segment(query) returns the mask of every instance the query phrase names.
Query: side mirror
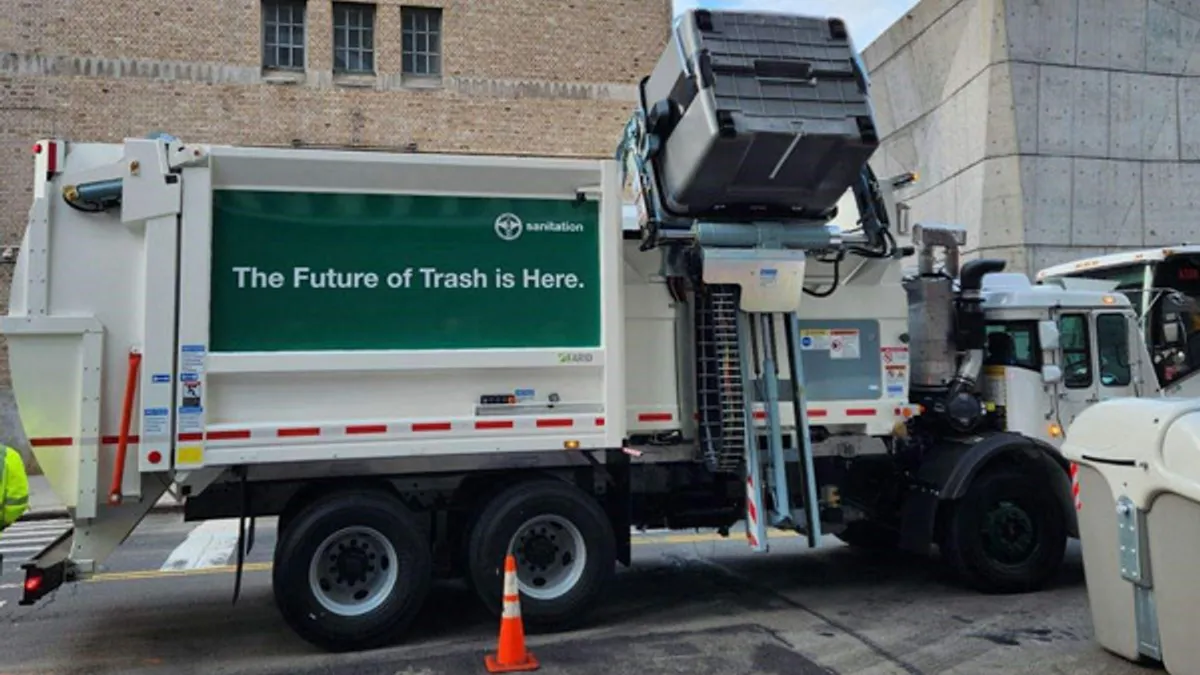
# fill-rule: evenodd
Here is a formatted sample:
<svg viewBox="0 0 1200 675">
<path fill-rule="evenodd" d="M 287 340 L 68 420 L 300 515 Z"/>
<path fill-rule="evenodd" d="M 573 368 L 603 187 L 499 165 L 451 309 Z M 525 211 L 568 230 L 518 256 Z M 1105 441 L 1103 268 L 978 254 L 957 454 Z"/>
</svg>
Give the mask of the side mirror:
<svg viewBox="0 0 1200 675">
<path fill-rule="evenodd" d="M 1042 380 L 1044 384 L 1056 384 L 1062 381 L 1063 377 L 1063 371 L 1058 365 L 1044 365 L 1041 370 Z"/>
<path fill-rule="evenodd" d="M 1046 320 L 1038 322 L 1039 338 L 1039 342 L 1042 350 L 1057 350 L 1060 346 L 1060 333 L 1056 321 Z"/>
</svg>

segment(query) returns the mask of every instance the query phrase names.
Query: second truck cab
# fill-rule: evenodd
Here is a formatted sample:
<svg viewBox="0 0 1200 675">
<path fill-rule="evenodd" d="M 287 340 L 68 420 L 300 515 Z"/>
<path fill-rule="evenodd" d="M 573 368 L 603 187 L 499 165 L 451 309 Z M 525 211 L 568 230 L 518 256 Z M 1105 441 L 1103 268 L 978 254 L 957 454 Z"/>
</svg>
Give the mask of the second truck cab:
<svg viewBox="0 0 1200 675">
<path fill-rule="evenodd" d="M 994 274 L 985 279 L 983 290 L 987 338 L 984 360 L 982 389 L 987 403 L 999 413 L 1005 429 L 1060 446 L 1065 430 L 1083 409 L 1095 402 L 1111 398 L 1142 395 L 1147 386 L 1153 387 L 1154 375 L 1133 306 L 1123 294 L 1070 288 L 1070 284 L 1034 285 L 1022 274 Z"/>
</svg>

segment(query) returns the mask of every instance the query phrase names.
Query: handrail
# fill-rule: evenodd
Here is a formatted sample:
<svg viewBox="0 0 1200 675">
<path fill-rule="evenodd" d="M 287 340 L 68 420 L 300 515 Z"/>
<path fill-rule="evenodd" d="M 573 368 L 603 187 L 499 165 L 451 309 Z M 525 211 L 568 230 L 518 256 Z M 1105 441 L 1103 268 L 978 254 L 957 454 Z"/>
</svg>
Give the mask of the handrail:
<svg viewBox="0 0 1200 675">
<path fill-rule="evenodd" d="M 130 350 L 127 376 L 122 407 L 122 417 L 118 440 L 117 454 L 108 499 L 110 505 L 119 505 L 122 501 L 122 485 L 126 459 L 134 398 L 138 379 L 138 373 L 142 356 L 140 350 L 135 347 Z"/>
</svg>

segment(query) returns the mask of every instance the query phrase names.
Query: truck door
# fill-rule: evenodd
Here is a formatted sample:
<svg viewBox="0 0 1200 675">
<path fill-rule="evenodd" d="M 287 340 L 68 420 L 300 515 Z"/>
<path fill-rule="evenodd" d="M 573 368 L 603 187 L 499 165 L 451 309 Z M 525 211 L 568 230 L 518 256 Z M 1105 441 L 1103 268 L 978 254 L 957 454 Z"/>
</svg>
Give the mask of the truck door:
<svg viewBox="0 0 1200 675">
<path fill-rule="evenodd" d="M 1095 352 L 1089 312 L 1083 311 L 1063 311 L 1058 313 L 1063 376 L 1057 387 L 1057 403 L 1058 423 L 1063 431 L 1067 430 L 1078 414 L 1099 400 L 1096 373 Z"/>
<path fill-rule="evenodd" d="M 1094 321 L 1096 340 L 1096 361 L 1099 387 L 1098 391 L 1100 400 L 1138 395 L 1138 385 L 1134 374 L 1140 370 L 1140 360 L 1131 347 L 1136 343 L 1131 332 L 1136 329 L 1136 322 L 1131 320 L 1127 313 L 1115 311 L 1101 311 L 1094 314 Z"/>
</svg>

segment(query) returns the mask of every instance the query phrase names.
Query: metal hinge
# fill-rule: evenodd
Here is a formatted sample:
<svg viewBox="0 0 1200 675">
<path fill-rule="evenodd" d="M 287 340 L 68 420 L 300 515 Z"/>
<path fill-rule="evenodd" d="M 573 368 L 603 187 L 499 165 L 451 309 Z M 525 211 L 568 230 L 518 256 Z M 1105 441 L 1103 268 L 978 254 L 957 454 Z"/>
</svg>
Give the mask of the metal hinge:
<svg viewBox="0 0 1200 675">
<path fill-rule="evenodd" d="M 1150 572 L 1145 512 L 1137 508 L 1128 496 L 1121 496 L 1116 505 L 1117 517 L 1120 571 L 1123 578 L 1133 584 L 1134 590 L 1136 635 L 1139 653 L 1154 659 L 1161 660 L 1161 645 L 1152 577 Z"/>
</svg>

